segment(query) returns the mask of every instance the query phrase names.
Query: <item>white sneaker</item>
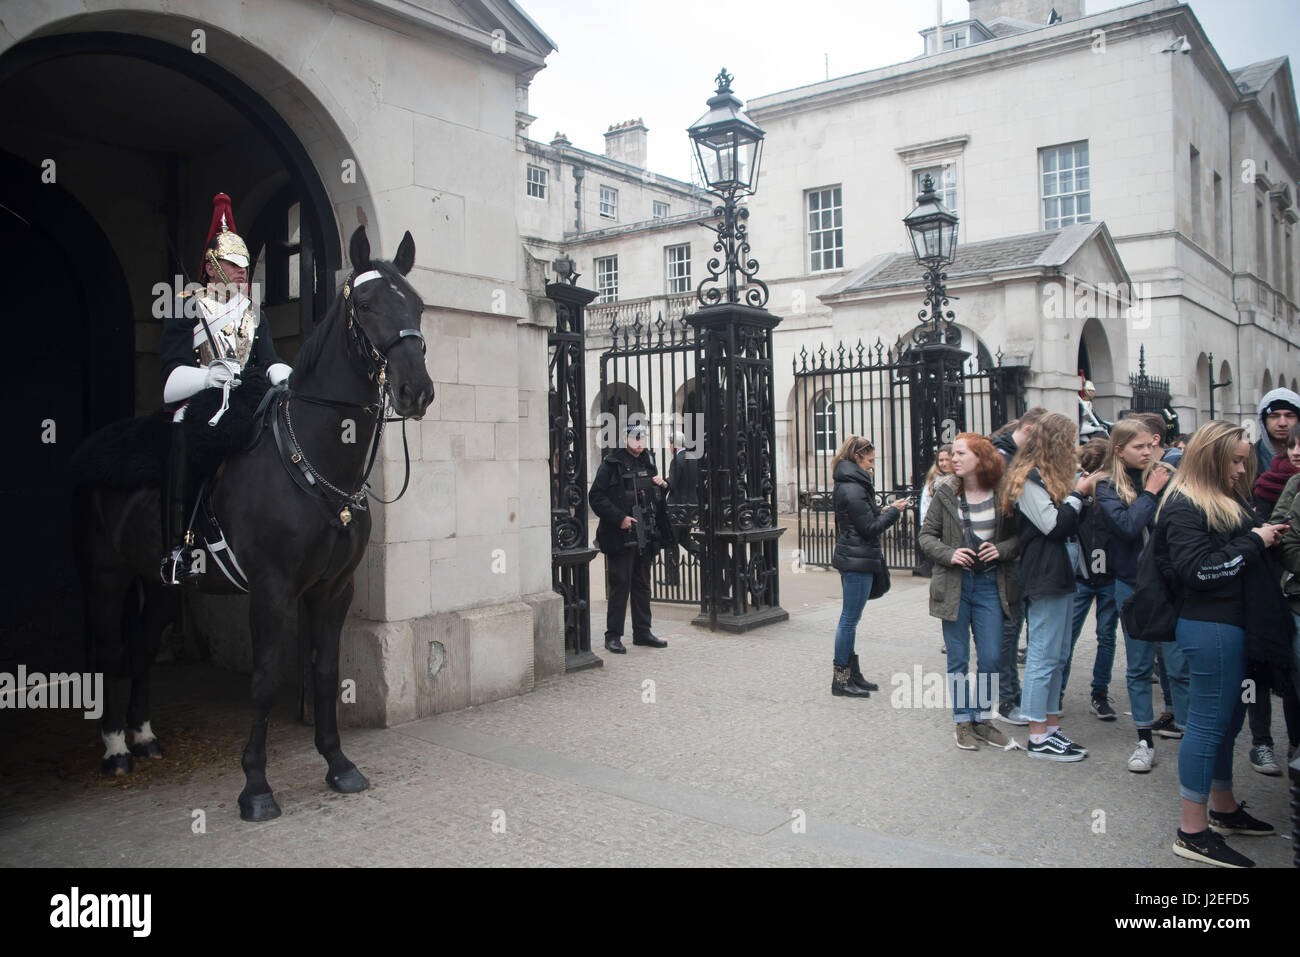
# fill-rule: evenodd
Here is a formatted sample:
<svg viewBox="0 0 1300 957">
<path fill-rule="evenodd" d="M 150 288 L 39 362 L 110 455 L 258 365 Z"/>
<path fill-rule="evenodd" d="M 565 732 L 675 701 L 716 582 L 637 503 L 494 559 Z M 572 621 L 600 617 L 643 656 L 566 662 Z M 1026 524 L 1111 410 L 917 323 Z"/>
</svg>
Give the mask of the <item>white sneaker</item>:
<svg viewBox="0 0 1300 957">
<path fill-rule="evenodd" d="M 1144 740 L 1139 740 L 1138 744 L 1128 762 L 1128 770 L 1135 773 L 1148 773 L 1155 764 L 1155 750 L 1153 746 L 1147 744 Z"/>
</svg>

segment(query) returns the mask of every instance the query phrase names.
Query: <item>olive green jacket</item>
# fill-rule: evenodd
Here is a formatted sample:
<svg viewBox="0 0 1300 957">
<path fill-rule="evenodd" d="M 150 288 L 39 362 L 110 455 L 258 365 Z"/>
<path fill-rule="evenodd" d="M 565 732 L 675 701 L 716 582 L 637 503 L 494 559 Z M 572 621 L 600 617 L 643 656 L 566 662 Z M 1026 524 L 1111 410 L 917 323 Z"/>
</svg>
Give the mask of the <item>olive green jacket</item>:
<svg viewBox="0 0 1300 957">
<path fill-rule="evenodd" d="M 954 480 L 950 477 L 937 482 L 935 493 L 925 517 L 919 538 L 919 546 L 922 553 L 934 562 L 931 580 L 929 609 L 931 616 L 953 622 L 958 617 L 964 568 L 953 564 L 952 556 L 961 545 L 963 534 L 963 524 Z M 1019 555 L 1020 544 L 1016 529 L 1016 519 L 1005 515 L 999 507 L 995 526 L 994 541 L 1001 557 L 997 564 L 997 585 L 1004 616 L 1012 617 L 1021 600 L 1015 558 Z M 1000 484 L 993 494 L 1000 498 Z"/>
<path fill-rule="evenodd" d="M 1300 613 L 1300 496 L 1296 496 L 1300 488 L 1300 473 L 1290 478 L 1279 498 L 1269 520 L 1273 524 L 1289 522 L 1292 528 L 1282 537 L 1282 563 L 1288 574 L 1284 582 L 1284 593 L 1293 612 Z"/>
</svg>

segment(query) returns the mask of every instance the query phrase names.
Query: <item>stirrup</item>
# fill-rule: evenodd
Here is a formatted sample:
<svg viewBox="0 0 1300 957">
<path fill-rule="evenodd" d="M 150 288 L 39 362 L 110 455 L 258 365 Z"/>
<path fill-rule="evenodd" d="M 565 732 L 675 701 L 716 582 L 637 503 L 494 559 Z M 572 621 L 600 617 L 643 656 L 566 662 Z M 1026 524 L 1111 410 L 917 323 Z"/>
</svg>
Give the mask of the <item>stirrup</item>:
<svg viewBox="0 0 1300 957">
<path fill-rule="evenodd" d="M 186 581 L 196 577 L 189 564 L 188 555 L 189 546 L 183 544 L 173 549 L 169 554 L 163 557 L 160 568 L 160 575 L 162 582 L 165 586 L 180 586 Z"/>
</svg>

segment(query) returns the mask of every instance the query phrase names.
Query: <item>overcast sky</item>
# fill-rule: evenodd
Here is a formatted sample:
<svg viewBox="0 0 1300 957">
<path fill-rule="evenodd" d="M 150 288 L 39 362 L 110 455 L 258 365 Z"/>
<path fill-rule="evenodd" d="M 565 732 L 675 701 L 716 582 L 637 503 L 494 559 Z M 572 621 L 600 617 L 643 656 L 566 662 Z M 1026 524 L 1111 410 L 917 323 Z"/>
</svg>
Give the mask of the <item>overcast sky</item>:
<svg viewBox="0 0 1300 957">
<path fill-rule="evenodd" d="M 735 76 L 734 91 L 743 100 L 824 80 L 854 73 L 911 59 L 922 51 L 919 31 L 935 21 L 935 0 L 808 0 L 798 5 L 779 0 L 657 0 L 653 3 L 622 0 L 517 0 L 558 48 L 530 86 L 530 112 L 538 117 L 530 130 L 531 138 L 548 143 L 557 130 L 566 134 L 575 146 L 603 154 L 605 130 L 613 123 L 641 116 L 648 127 L 649 167 L 656 172 L 688 180 L 694 168 L 685 129 L 703 113 L 717 72 L 723 65 Z M 1294 72 L 1300 47 L 1300 0 L 1192 0 L 1190 5 L 1227 68 L 1284 55 L 1290 56 Z M 942 0 L 945 21 L 968 18 L 968 0 Z M 1088 15 L 1126 5 L 1120 0 L 1084 0 Z"/>
</svg>

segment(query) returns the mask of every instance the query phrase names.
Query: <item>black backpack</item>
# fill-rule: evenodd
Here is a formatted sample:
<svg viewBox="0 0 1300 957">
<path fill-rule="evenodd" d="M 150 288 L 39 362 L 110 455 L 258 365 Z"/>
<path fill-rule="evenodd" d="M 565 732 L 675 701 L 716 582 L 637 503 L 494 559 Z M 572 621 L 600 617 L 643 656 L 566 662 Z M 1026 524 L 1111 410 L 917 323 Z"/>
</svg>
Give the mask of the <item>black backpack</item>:
<svg viewBox="0 0 1300 957">
<path fill-rule="evenodd" d="M 1109 551 L 1112 537 L 1112 532 L 1108 523 L 1104 521 L 1099 508 L 1091 507 L 1086 509 L 1080 519 L 1078 531 L 1078 537 L 1082 553 L 1082 560 L 1087 572 L 1086 583 L 1095 586 L 1104 586 L 1114 581 L 1114 573 L 1111 568 Z M 1094 571 L 1094 562 L 1098 551 L 1106 554 L 1102 571 Z"/>
<path fill-rule="evenodd" d="M 1176 627 L 1182 603 L 1182 597 L 1171 581 L 1172 576 L 1166 571 L 1158 551 L 1159 531 L 1151 534 L 1139 558 L 1134 592 L 1121 606 L 1121 616 L 1125 632 L 1130 638 L 1147 641 L 1160 642 L 1174 641 Z"/>
</svg>

